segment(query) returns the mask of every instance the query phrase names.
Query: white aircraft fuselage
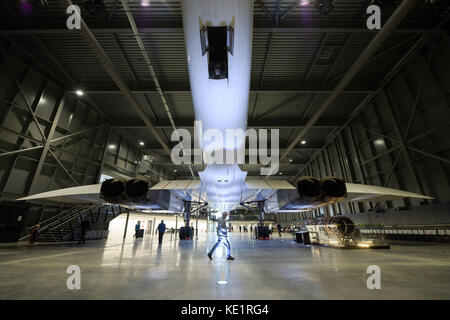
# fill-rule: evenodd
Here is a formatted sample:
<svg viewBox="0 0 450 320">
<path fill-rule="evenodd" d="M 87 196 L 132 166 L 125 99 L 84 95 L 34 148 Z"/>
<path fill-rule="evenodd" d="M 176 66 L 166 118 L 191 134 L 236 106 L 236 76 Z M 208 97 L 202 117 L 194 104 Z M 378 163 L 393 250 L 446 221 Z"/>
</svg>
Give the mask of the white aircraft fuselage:
<svg viewBox="0 0 450 320">
<path fill-rule="evenodd" d="M 247 130 L 247 120 L 250 84 L 253 18 L 253 0 L 182 0 L 182 7 L 183 23 L 192 96 L 196 121 L 201 121 L 203 132 L 210 129 L 219 130 L 225 138 L 227 129 L 242 130 Z M 206 169 L 199 173 L 202 184 L 210 205 L 216 209 L 229 210 L 239 205 L 245 184 L 246 172 L 241 171 L 236 160 L 235 164 L 207 164 Z M 231 141 L 218 142 L 205 140 L 201 132 L 196 132 L 197 142 L 201 149 L 206 152 L 222 150 L 223 154 L 228 150 L 236 151 L 245 147 L 245 142 Z M 231 50 L 224 52 L 218 48 L 223 42 L 221 37 L 211 38 L 214 32 L 221 36 L 219 28 L 214 27 L 227 27 L 226 43 Z M 215 64 L 216 56 L 224 57 L 225 53 L 227 59 L 226 64 L 227 68 L 223 68 L 221 59 Z M 202 50 L 202 28 L 206 42 L 209 51 Z M 213 69 L 213 78 L 211 78 L 211 65 Z M 233 32 L 231 42 L 229 33 Z"/>
</svg>

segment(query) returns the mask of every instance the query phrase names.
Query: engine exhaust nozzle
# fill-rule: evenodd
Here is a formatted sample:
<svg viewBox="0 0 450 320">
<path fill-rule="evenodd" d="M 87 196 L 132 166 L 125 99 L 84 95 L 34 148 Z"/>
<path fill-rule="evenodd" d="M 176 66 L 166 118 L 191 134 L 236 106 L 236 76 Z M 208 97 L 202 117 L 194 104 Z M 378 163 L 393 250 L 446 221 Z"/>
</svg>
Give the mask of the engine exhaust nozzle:
<svg viewBox="0 0 450 320">
<path fill-rule="evenodd" d="M 141 179 L 130 179 L 126 184 L 125 192 L 128 200 L 135 203 L 140 203 L 144 202 L 147 198 L 148 193 L 150 188 L 149 183 L 147 180 Z"/>
<path fill-rule="evenodd" d="M 109 179 L 104 181 L 102 184 L 100 193 L 100 197 L 106 201 L 110 203 L 119 203 L 125 200 L 125 183 L 122 179 L 112 178 L 114 179 Z"/>
<path fill-rule="evenodd" d="M 340 200 L 346 196 L 347 192 L 346 185 L 343 179 L 338 178 L 334 177 L 328 177 L 321 179 L 320 183 L 321 187 L 321 188 L 327 201 L 336 201 Z"/>
<path fill-rule="evenodd" d="M 319 197 L 321 193 L 321 187 L 320 182 L 316 179 L 312 177 L 306 177 L 308 176 L 304 177 L 301 177 L 297 182 L 297 190 L 299 194 L 299 196 L 303 199 L 311 199 L 311 200 L 315 199 Z"/>
</svg>

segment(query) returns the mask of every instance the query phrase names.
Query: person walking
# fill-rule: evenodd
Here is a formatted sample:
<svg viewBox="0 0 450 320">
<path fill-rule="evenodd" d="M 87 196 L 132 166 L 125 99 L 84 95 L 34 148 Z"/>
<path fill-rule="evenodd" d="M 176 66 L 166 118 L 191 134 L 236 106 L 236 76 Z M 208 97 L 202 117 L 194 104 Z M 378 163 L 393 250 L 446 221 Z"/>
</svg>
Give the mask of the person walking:
<svg viewBox="0 0 450 320">
<path fill-rule="evenodd" d="M 279 237 L 281 237 L 281 227 L 282 229 L 281 224 L 277 224 L 277 230 L 279 234 Z"/>
<path fill-rule="evenodd" d="M 225 246 L 227 255 L 227 260 L 232 260 L 236 259 L 232 257 L 230 253 L 231 250 L 230 245 L 228 238 L 228 232 L 226 224 L 226 219 L 228 216 L 228 212 L 224 212 L 221 219 L 219 220 L 217 230 L 218 240 L 214 246 L 212 248 L 207 255 L 208 255 L 209 259 L 212 260 L 212 256 L 217 247 L 222 243 Z"/>
<path fill-rule="evenodd" d="M 81 244 L 85 244 L 86 238 L 86 231 L 89 229 L 90 225 L 88 218 L 86 217 L 80 224 L 80 238 L 78 244 L 83 243 Z"/>
<path fill-rule="evenodd" d="M 162 244 L 163 236 L 165 232 L 166 228 L 166 225 L 165 225 L 163 220 L 160 221 L 162 222 L 158 225 L 157 229 L 158 229 L 159 240 L 159 244 Z"/>
</svg>

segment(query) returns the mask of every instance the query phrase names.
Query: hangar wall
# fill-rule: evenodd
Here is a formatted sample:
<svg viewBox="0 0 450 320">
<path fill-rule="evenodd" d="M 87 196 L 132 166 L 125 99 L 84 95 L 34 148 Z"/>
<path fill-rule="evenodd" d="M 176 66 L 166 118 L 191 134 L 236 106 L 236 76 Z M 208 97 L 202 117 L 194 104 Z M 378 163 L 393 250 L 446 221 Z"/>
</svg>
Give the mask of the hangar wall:
<svg viewBox="0 0 450 320">
<path fill-rule="evenodd" d="M 318 177 L 329 176 L 340 176 L 350 182 L 377 185 L 408 190 L 414 192 L 427 194 L 435 197 L 434 203 L 450 201 L 450 121 L 450 58 L 450 42 L 447 35 L 442 33 L 425 47 L 415 51 L 402 65 L 395 77 L 374 97 L 350 123 L 331 139 L 326 148 L 320 150 L 300 174 Z M 406 199 L 382 203 L 336 204 L 314 211 L 313 216 L 318 217 L 324 214 L 331 215 L 362 212 L 378 209 L 420 205 L 421 199 Z"/>
<path fill-rule="evenodd" d="M 126 136 L 117 129 L 112 129 L 107 118 L 88 96 L 79 97 L 66 91 L 72 87 L 66 87 L 58 74 L 44 66 L 27 54 L 16 44 L 3 41 L 1 45 L 0 64 L 0 120 L 0 151 L 7 154 L 0 155 L 0 183 L 1 199 L 10 198 L 71 186 L 97 183 L 101 173 L 105 171 L 111 175 L 123 175 L 129 177 L 134 177 L 139 174 L 150 174 L 156 181 L 169 178 L 169 173 L 165 168 L 141 164 L 143 152 L 131 138 Z M 36 125 L 35 119 L 39 122 L 44 138 Z"/>
<path fill-rule="evenodd" d="M 19 43 L 1 38 L 0 44 L 0 203 L 27 195 L 67 187 L 97 183 L 102 172 L 112 176 L 135 177 L 139 175 L 148 177 L 156 182 L 171 178 L 169 171 L 160 165 L 153 165 L 144 159 L 143 152 L 135 140 L 119 130 L 111 128 L 110 121 L 97 105 L 86 95 L 79 97 L 73 93 L 74 88 L 68 85 L 67 79 L 57 66 L 44 64 L 23 48 Z M 65 209 L 60 204 L 37 203 L 30 208 L 25 227 L 35 224 Z"/>
</svg>

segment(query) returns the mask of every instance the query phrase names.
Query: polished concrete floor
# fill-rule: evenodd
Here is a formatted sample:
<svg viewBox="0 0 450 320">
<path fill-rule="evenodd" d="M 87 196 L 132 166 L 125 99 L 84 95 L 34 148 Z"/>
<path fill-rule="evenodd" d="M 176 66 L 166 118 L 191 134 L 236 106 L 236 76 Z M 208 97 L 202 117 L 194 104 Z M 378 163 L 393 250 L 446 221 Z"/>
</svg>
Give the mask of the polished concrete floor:
<svg viewBox="0 0 450 320">
<path fill-rule="evenodd" d="M 7 247 L 0 247 L 0 299 L 310 299 L 450 299 L 450 244 L 428 244 L 422 243 L 393 245 L 390 250 L 343 250 L 313 246 L 306 247 L 295 243 L 289 234 L 266 241 L 252 240 L 249 235 L 234 232 L 230 237 L 232 255 L 236 257 L 236 261 L 226 261 L 221 250 L 217 250 L 213 262 L 205 254 L 215 241 L 215 234 L 200 234 L 198 240 L 180 242 L 166 233 L 163 245 L 158 245 L 156 235 L 137 240 L 114 238 L 103 241 L 88 242 L 84 247 L 68 244 Z M 78 265 L 81 270 L 81 290 L 69 290 L 66 286 L 67 275 L 66 270 L 69 265 Z M 381 290 L 368 290 L 366 268 L 372 264 L 381 268 Z M 228 281 L 224 286 L 216 283 L 220 280 Z"/>
</svg>

